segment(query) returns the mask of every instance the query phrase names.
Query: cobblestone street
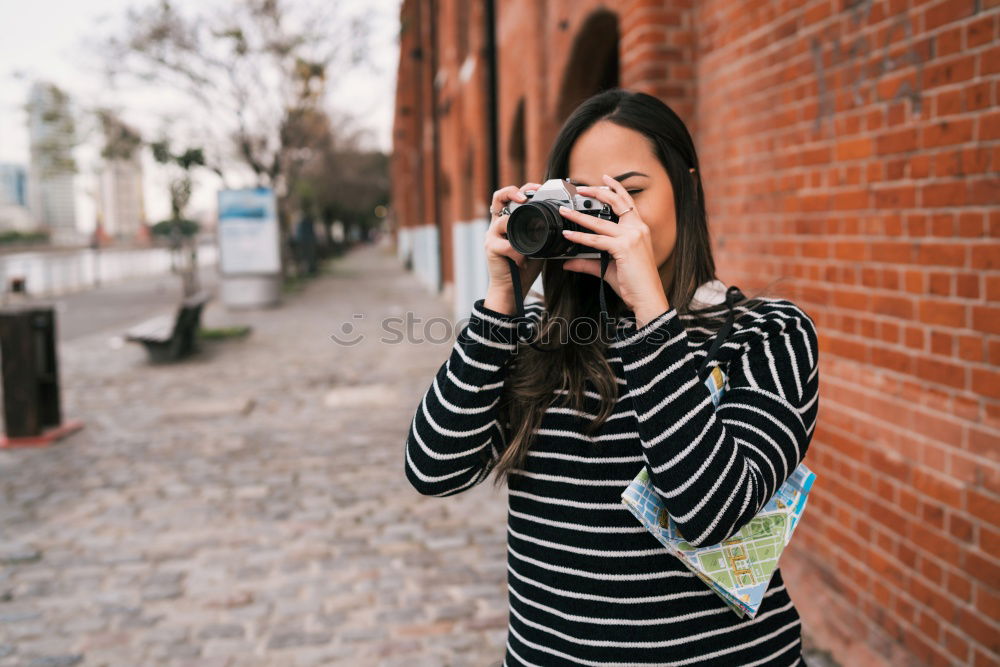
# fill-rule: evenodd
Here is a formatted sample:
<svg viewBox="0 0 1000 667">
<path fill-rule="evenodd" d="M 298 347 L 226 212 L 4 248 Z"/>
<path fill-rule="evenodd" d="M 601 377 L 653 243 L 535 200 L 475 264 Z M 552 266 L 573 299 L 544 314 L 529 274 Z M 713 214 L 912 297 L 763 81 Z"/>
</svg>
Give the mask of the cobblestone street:
<svg viewBox="0 0 1000 667">
<path fill-rule="evenodd" d="M 206 307 L 203 326 L 252 325 L 247 339 L 205 342 L 200 355 L 171 366 L 149 366 L 142 347 L 114 341 L 120 329 L 81 336 L 59 346 L 64 418 L 84 420 L 86 428 L 49 448 L 0 450 L 0 665 L 83 665 L 498 665 L 506 633 L 505 493 L 485 484 L 451 499 L 418 496 L 403 476 L 403 446 L 410 417 L 452 342 L 396 344 L 380 342 L 382 319 L 412 312 L 420 317 L 448 316 L 447 306 L 403 271 L 389 249 L 367 246 L 329 264 L 324 274 L 288 296 L 279 309 L 229 312 L 216 299 Z M 338 345 L 331 335 L 366 338 L 353 346 Z M 439 338 L 455 334 L 439 325 L 430 331 Z M 341 331 L 347 321 L 356 327 L 350 336 Z"/>
</svg>

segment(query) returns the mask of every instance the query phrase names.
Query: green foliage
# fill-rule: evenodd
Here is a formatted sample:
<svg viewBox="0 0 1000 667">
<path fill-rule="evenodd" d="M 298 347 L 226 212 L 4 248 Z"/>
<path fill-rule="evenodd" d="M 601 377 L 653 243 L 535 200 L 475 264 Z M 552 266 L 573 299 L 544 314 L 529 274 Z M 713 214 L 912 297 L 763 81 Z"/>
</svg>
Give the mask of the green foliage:
<svg viewBox="0 0 1000 667">
<path fill-rule="evenodd" d="M 202 148 L 189 148 L 183 153 L 175 156 L 175 160 L 180 167 L 186 171 L 188 171 L 195 166 L 204 166 L 205 162 L 204 153 Z"/>
<path fill-rule="evenodd" d="M 15 230 L 5 230 L 0 233 L 0 244 L 37 243 L 46 243 L 49 239 L 49 234 L 46 230 L 26 232 Z"/>
<path fill-rule="evenodd" d="M 173 165 L 180 173 L 171 178 L 169 185 L 170 199 L 173 219 L 182 219 L 184 211 L 191 197 L 193 185 L 190 174 L 192 169 L 197 166 L 206 166 L 203 148 L 197 147 L 188 148 L 184 152 L 175 154 L 171 152 L 168 140 L 164 139 L 149 144 L 155 160 L 160 164 Z"/>
<path fill-rule="evenodd" d="M 151 142 L 150 146 L 154 159 L 161 164 L 167 164 L 172 161 L 172 156 L 170 152 L 168 142 L 165 140 L 155 142 Z"/>
<path fill-rule="evenodd" d="M 172 219 L 160 221 L 151 227 L 151 231 L 154 236 L 160 236 L 166 238 L 172 237 L 175 229 L 184 237 L 191 237 L 196 235 L 200 229 L 200 224 L 196 221 L 184 219 Z"/>
<path fill-rule="evenodd" d="M 29 114 L 37 113 L 46 130 L 32 141 L 31 152 L 41 174 L 47 176 L 76 172 L 78 167 L 72 153 L 79 140 L 76 130 L 76 124 L 67 94 L 52 83 L 38 83 L 33 89 L 32 100 L 25 106 Z"/>
<path fill-rule="evenodd" d="M 233 338 L 245 338 L 253 329 L 247 325 L 234 325 L 234 326 L 214 328 L 200 328 L 198 334 L 201 339 L 210 340 L 223 340 Z"/>
<path fill-rule="evenodd" d="M 101 109 L 96 112 L 103 130 L 105 143 L 101 153 L 103 158 L 111 160 L 119 159 L 128 160 L 142 144 L 142 139 L 138 131 L 124 123 L 113 111 L 106 109 Z"/>
</svg>

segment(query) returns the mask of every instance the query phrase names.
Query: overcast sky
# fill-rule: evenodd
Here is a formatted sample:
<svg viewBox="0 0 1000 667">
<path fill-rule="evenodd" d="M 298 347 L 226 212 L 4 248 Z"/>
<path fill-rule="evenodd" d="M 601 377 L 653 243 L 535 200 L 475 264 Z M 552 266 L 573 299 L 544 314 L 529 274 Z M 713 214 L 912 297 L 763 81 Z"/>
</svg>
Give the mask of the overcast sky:
<svg viewBox="0 0 1000 667">
<path fill-rule="evenodd" d="M 145 6 L 160 0 L 37 0 L 26 2 L 0 1 L 0 162 L 28 163 L 28 138 L 23 109 L 32 80 L 49 80 L 68 92 L 76 105 L 91 107 L 101 104 L 121 109 L 126 120 L 148 134 L 162 127 L 146 110 L 169 107 L 186 110 L 185 97 L 165 91 L 133 93 L 109 91 L 101 74 L 99 58 L 92 45 L 101 35 L 120 34 L 128 7 Z M 353 15 L 368 10 L 374 14 L 370 69 L 347 73 L 330 92 L 330 104 L 358 117 L 360 124 L 370 130 L 373 145 L 389 150 L 398 52 L 398 22 L 400 0 L 340 0 L 345 15 Z M 82 173 L 77 179 L 79 228 L 90 230 L 94 222 L 93 177 L 87 174 L 97 162 L 96 140 L 76 150 Z M 147 155 L 145 169 L 146 209 L 151 222 L 169 216 L 165 176 Z M 217 179 L 201 177 L 192 200 L 192 213 L 214 209 Z M 174 0 L 175 6 L 190 11 L 209 4 L 222 5 L 241 0 Z"/>
</svg>

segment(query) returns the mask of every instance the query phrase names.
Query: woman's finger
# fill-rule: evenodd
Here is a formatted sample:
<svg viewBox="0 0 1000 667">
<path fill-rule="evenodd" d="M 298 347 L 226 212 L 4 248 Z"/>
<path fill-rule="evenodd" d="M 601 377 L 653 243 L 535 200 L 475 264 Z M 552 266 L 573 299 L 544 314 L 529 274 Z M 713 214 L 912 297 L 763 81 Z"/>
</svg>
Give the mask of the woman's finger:
<svg viewBox="0 0 1000 667">
<path fill-rule="evenodd" d="M 600 277 L 600 261 L 595 259 L 579 258 L 565 260 L 562 265 L 563 269 L 587 274 Z"/>
<path fill-rule="evenodd" d="M 509 242 L 502 238 L 492 238 L 487 241 L 487 248 L 495 255 L 507 257 L 514 260 L 519 266 L 523 266 L 525 256 L 515 251 Z"/>
<path fill-rule="evenodd" d="M 614 244 L 614 239 L 600 234 L 594 234 L 567 230 L 563 230 L 562 234 L 569 241 L 600 250 L 610 251 Z"/>
<path fill-rule="evenodd" d="M 516 186 L 511 185 L 500 189 L 494 192 L 491 203 L 490 210 L 492 217 L 497 218 L 501 209 L 510 201 L 514 200 L 521 202 L 527 199 L 523 192 Z"/>
<path fill-rule="evenodd" d="M 621 231 L 617 224 L 600 218 L 573 210 L 560 205 L 559 211 L 564 217 L 577 223 L 586 228 L 608 236 L 617 236 Z"/>
<path fill-rule="evenodd" d="M 606 174 L 602 178 L 607 185 L 620 197 L 621 201 L 625 204 L 624 208 L 618 210 L 624 210 L 634 205 L 634 202 L 631 196 L 623 185 L 613 178 Z"/>
</svg>

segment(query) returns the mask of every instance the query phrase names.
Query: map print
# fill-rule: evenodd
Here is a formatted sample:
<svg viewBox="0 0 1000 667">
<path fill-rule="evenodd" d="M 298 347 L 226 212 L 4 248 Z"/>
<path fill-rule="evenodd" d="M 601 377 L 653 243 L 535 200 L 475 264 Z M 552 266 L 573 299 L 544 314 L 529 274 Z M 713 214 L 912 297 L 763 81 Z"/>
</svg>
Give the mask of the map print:
<svg viewBox="0 0 1000 667">
<path fill-rule="evenodd" d="M 688 544 L 680 534 L 653 487 L 645 466 L 622 494 L 622 501 L 658 540 L 721 597 L 740 616 L 755 617 L 783 549 L 787 545 L 803 511 L 815 476 L 804 464 L 800 464 L 759 513 L 730 538 L 719 544 L 698 548 Z M 717 406 L 726 386 L 726 378 L 719 367 L 714 367 L 705 382 L 712 395 L 713 401 Z"/>
</svg>

